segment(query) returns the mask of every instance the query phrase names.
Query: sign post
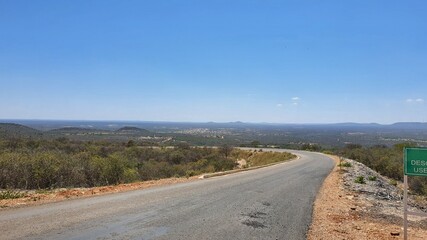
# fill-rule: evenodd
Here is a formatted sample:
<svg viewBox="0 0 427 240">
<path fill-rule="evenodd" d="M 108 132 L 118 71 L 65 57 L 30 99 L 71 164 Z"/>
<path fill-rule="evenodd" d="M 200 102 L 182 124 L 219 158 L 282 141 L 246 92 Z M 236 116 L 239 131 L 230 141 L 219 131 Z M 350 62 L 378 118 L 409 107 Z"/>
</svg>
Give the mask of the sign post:
<svg viewBox="0 0 427 240">
<path fill-rule="evenodd" d="M 404 151 L 404 240 L 408 240 L 408 235 L 407 230 L 408 226 L 407 217 L 409 215 L 414 215 L 418 216 L 427 217 L 427 214 L 417 213 L 408 211 L 408 198 L 407 194 L 408 188 L 408 176 L 422 176 L 427 177 L 427 148 L 405 148 Z"/>
</svg>

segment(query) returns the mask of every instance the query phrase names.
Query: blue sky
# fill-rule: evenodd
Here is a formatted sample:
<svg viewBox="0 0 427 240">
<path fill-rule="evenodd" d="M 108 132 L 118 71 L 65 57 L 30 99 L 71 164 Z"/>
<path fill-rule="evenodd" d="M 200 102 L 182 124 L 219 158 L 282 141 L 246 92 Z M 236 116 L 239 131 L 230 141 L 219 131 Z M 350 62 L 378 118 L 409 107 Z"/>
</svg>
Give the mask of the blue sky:
<svg viewBox="0 0 427 240">
<path fill-rule="evenodd" d="M 38 1 L 0 0 L 0 119 L 43 119 L 116 120 L 222 122 L 232 121 L 290 123 L 370 122 L 387 123 L 402 121 L 427 121 L 427 3 L 423 1 L 338 1 L 275 1 L 271 0 L 219 1 L 156 0 L 150 1 L 57 1 Z"/>
</svg>

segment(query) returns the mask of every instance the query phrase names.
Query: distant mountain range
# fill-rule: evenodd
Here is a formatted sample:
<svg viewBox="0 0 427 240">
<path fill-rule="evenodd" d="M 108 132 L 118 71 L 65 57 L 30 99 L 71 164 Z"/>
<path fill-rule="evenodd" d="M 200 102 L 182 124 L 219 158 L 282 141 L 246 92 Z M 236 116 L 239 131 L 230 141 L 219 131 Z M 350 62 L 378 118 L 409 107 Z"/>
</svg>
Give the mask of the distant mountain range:
<svg viewBox="0 0 427 240">
<path fill-rule="evenodd" d="M 160 141 L 168 139 L 178 142 L 186 141 L 198 145 L 215 145 L 222 144 L 222 141 L 228 141 L 228 143 L 238 145 L 256 140 L 270 144 L 282 144 L 308 142 L 324 144 L 330 146 L 341 146 L 347 143 L 355 143 L 367 145 L 380 144 L 392 145 L 399 142 L 414 141 L 422 145 L 427 144 L 427 123 L 417 122 L 402 122 L 386 125 L 374 123 L 347 123 L 325 124 L 289 124 L 255 123 L 234 122 L 222 123 L 210 122 L 206 123 L 162 122 L 147 122 L 67 121 L 14 120 L 7 123 L 0 123 L 0 138 L 18 138 L 51 139 L 65 137 L 71 140 L 83 140 L 92 141 L 101 140 L 124 141 L 133 140 Z"/>
<path fill-rule="evenodd" d="M 317 127 L 350 128 L 382 128 L 405 129 L 427 129 L 427 122 L 399 122 L 391 124 L 365 123 L 356 123 L 350 122 L 342 123 L 320 124 L 311 123 L 309 124 L 287 123 L 248 123 L 239 121 L 233 122 L 165 122 L 143 121 L 89 121 L 45 120 L 0 120 L 0 122 L 18 124 L 33 128 L 39 130 L 77 131 L 82 130 L 88 131 L 89 129 L 98 130 L 131 131 L 139 131 L 148 129 L 169 128 L 198 128 L 202 127 L 209 128 L 233 128 L 252 127 L 259 128 L 272 126 L 277 127 Z"/>
<path fill-rule="evenodd" d="M 59 137 L 63 135 L 66 136 L 70 135 L 102 133 L 113 134 L 122 134 L 131 135 L 148 136 L 153 134 L 153 133 L 145 129 L 134 127 L 125 126 L 116 130 L 99 129 L 93 128 L 71 127 L 68 126 L 44 131 L 40 130 L 27 126 L 15 123 L 0 123 L 0 138 L 30 138 L 53 137 Z"/>
<path fill-rule="evenodd" d="M 397 127 L 395 128 L 408 129 L 406 128 L 415 129 L 426 129 L 427 127 L 427 123 L 417 122 L 398 122 L 400 123 L 395 123 L 389 126 Z"/>
<path fill-rule="evenodd" d="M 143 132 L 148 133 L 150 129 L 173 128 L 244 128 L 248 127 L 253 128 L 268 128 L 272 127 L 285 128 L 292 128 L 296 127 L 301 128 L 345 128 L 343 129 L 353 128 L 357 129 L 364 128 L 370 129 L 374 128 L 385 129 L 397 129 L 401 130 L 410 129 L 418 129 L 423 130 L 427 129 L 427 122 L 399 122 L 391 124 L 365 123 L 354 123 L 350 122 L 344 123 L 322 124 L 290 124 L 268 123 L 247 123 L 238 121 L 221 123 L 215 122 L 198 123 L 180 122 L 125 122 L 93 121 L 65 121 L 61 120 L 57 121 L 51 120 L 0 120 L 0 131 L 7 131 L 4 129 L 9 129 L 16 134 L 25 133 L 38 134 L 50 130 L 53 132 L 78 132 L 82 131 L 87 132 L 106 130 L 121 132 Z"/>
</svg>

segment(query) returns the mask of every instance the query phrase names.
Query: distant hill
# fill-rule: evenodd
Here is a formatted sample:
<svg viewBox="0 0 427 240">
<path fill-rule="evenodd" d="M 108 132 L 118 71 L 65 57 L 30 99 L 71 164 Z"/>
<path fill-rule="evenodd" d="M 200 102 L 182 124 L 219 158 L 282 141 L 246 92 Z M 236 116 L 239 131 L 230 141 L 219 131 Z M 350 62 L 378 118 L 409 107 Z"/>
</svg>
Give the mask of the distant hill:
<svg viewBox="0 0 427 240">
<path fill-rule="evenodd" d="M 359 123 L 347 122 L 345 123 L 340 123 L 332 124 L 327 124 L 330 125 L 341 127 L 380 127 L 383 125 L 376 123 Z"/>
<path fill-rule="evenodd" d="M 121 133 L 138 134 L 151 134 L 151 132 L 145 129 L 140 128 L 136 127 L 126 126 L 116 130 L 116 132 Z"/>
<path fill-rule="evenodd" d="M 0 123 L 0 137 L 3 138 L 39 138 L 43 136 L 43 132 L 23 125 L 12 123 Z"/>
<path fill-rule="evenodd" d="M 390 126 L 394 128 L 405 129 L 415 129 L 426 130 L 427 128 L 427 123 L 423 122 L 399 122 L 391 125 Z"/>
<path fill-rule="evenodd" d="M 63 133 L 68 133 L 72 134 L 81 133 L 87 133 L 98 132 L 102 130 L 92 129 L 85 128 L 73 127 L 65 127 L 63 128 L 54 129 L 47 131 L 50 133 L 56 133 L 54 134 Z"/>
</svg>

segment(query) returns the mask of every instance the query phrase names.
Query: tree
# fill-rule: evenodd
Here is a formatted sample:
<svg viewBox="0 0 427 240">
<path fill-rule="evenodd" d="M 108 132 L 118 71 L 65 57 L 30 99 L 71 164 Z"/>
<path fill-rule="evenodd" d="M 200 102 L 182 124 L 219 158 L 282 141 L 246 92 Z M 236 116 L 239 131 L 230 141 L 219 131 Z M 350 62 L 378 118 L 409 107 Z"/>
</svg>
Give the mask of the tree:
<svg viewBox="0 0 427 240">
<path fill-rule="evenodd" d="M 223 145 L 219 147 L 219 150 L 220 154 L 224 155 L 225 158 L 229 158 L 228 157 L 231 153 L 233 151 L 233 147 L 228 145 L 229 144 L 223 144 Z"/>
<path fill-rule="evenodd" d="M 185 150 L 189 150 L 191 148 L 189 144 L 185 142 L 181 142 L 179 143 L 178 143 L 176 147 L 179 149 Z"/>
<path fill-rule="evenodd" d="M 134 140 L 129 140 L 126 145 L 126 147 L 129 147 L 127 148 L 131 147 L 136 146 L 136 144 Z"/>
<path fill-rule="evenodd" d="M 256 140 L 254 141 L 252 141 L 250 145 L 253 147 L 257 147 L 262 144 L 258 141 Z"/>
</svg>

